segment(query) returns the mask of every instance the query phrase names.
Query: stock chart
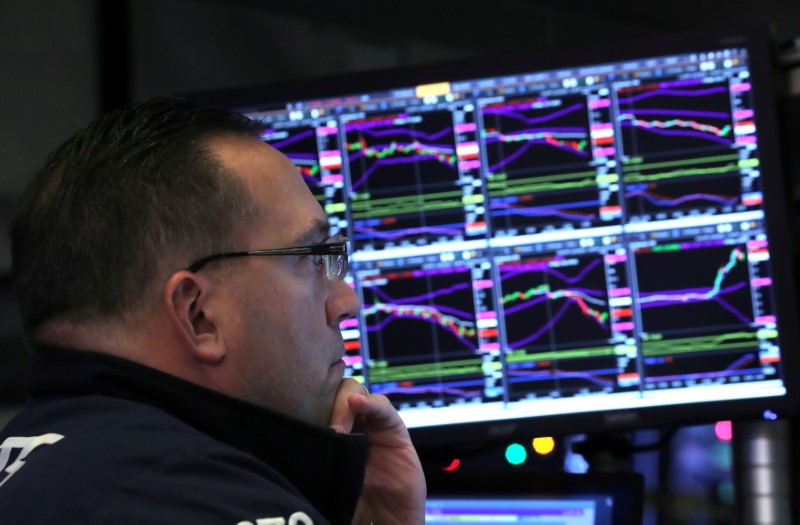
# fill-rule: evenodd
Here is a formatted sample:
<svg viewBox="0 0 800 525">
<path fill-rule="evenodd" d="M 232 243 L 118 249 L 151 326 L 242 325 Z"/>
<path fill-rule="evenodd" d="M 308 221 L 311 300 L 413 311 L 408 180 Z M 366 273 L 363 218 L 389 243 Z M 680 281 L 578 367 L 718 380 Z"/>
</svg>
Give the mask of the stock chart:
<svg viewBox="0 0 800 525">
<path fill-rule="evenodd" d="M 633 405 L 653 393 L 687 391 L 686 400 L 695 400 L 700 385 L 737 388 L 734 398 L 754 383 L 780 391 L 781 360 L 752 80 L 747 49 L 735 47 L 579 68 L 514 74 L 368 93 L 307 105 L 296 103 L 286 112 L 255 114 L 270 126 L 263 139 L 287 155 L 295 164 L 335 226 L 347 233 L 353 253 L 350 282 L 364 305 L 358 316 L 342 324 L 349 374 L 395 402 L 411 427 L 496 418 L 498 408 L 520 415 L 579 410 L 593 395 L 608 407 Z"/>
</svg>

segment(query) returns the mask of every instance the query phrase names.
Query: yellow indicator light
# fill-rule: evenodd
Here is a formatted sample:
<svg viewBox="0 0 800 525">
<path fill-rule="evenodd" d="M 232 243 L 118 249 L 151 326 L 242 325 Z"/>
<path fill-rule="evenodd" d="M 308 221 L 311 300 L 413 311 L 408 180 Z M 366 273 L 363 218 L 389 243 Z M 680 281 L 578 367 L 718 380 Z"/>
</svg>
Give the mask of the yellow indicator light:
<svg viewBox="0 0 800 525">
<path fill-rule="evenodd" d="M 538 454 L 543 455 L 547 455 L 551 453 L 555 448 L 555 440 L 551 437 L 537 437 L 532 440 L 532 444 L 533 448 Z"/>
</svg>

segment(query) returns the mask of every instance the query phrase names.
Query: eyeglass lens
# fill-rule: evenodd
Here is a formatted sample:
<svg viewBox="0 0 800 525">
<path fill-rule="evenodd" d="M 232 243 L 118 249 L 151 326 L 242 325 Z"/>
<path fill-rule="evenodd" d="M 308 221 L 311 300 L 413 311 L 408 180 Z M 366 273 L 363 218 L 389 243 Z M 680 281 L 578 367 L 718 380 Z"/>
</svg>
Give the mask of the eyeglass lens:
<svg viewBox="0 0 800 525">
<path fill-rule="evenodd" d="M 343 279 L 346 273 L 348 265 L 348 257 L 346 253 L 344 254 L 333 254 L 325 255 L 325 260 L 327 277 L 331 280 L 339 280 Z M 330 242 L 344 242 L 346 238 L 341 234 L 336 234 L 330 240 Z"/>
</svg>

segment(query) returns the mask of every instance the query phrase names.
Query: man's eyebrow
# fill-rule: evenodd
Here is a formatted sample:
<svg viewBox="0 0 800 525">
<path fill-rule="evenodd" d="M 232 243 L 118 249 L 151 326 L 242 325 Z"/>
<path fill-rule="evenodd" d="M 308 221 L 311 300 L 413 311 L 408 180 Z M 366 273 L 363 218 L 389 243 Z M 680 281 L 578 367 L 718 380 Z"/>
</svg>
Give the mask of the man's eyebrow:
<svg viewBox="0 0 800 525">
<path fill-rule="evenodd" d="M 320 242 L 324 239 L 328 237 L 331 226 L 327 220 L 315 219 L 311 226 L 301 238 L 297 240 L 296 245 L 306 245 Z"/>
</svg>

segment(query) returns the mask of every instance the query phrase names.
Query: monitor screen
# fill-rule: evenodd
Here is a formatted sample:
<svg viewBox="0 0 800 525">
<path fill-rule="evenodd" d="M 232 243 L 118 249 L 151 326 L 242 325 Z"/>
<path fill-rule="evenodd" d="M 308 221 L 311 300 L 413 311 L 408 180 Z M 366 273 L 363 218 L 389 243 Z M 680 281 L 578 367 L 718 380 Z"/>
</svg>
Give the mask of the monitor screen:
<svg viewBox="0 0 800 525">
<path fill-rule="evenodd" d="M 519 523 L 563 525 L 637 525 L 642 523 L 644 503 L 642 476 L 635 474 L 572 474 L 545 472 L 506 472 L 501 475 L 484 472 L 468 474 L 456 473 L 429 473 L 425 524 L 438 525 L 467 522 L 476 523 Z"/>
<path fill-rule="evenodd" d="M 510 496 L 503 497 L 487 495 L 479 496 L 472 495 L 466 496 L 454 495 L 439 497 L 429 497 L 426 503 L 426 515 L 425 524 L 430 525 L 443 525 L 467 522 L 506 522 L 536 524 L 546 523 L 553 525 L 614 525 L 610 518 L 611 503 L 608 498 L 599 498 L 575 497 L 565 498 Z"/>
<path fill-rule="evenodd" d="M 263 139 L 293 160 L 336 228 L 347 234 L 352 252 L 350 282 L 364 305 L 358 316 L 341 324 L 349 373 L 392 400 L 420 444 L 504 438 L 527 429 L 554 434 L 701 422 L 724 418 L 779 417 L 789 412 L 796 393 L 797 350 L 789 242 L 768 46 L 761 34 L 744 31 L 721 35 L 683 36 L 647 41 L 374 72 L 191 96 L 232 107 L 266 124 Z"/>
</svg>

